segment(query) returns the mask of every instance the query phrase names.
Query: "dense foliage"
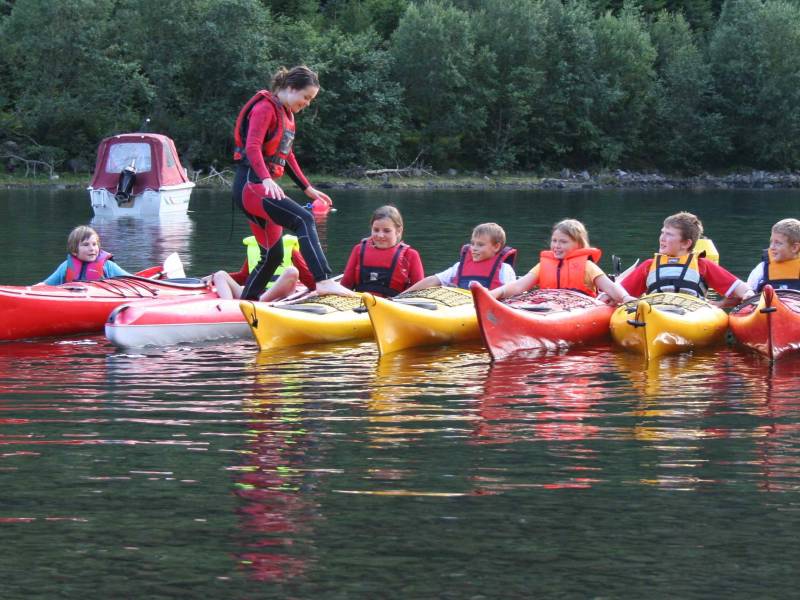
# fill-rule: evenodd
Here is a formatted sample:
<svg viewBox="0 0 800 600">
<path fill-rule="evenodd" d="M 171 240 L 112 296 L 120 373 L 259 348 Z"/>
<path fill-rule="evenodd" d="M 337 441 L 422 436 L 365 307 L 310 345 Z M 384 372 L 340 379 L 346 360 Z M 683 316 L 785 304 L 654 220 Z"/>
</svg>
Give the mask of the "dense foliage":
<svg viewBox="0 0 800 600">
<path fill-rule="evenodd" d="M 230 164 L 232 124 L 242 103 L 257 89 L 266 87 L 276 67 L 305 63 L 319 71 L 323 88 L 314 104 L 299 117 L 298 156 L 307 170 L 339 172 L 356 167 L 402 167 L 417 159 L 437 169 L 502 170 L 619 167 L 689 172 L 713 168 L 800 169 L 800 3 L 796 0 L 644 0 L 332 0 L 180 0 L 166 4 L 152 0 L 2 0 L 0 8 L 0 156 L 17 155 L 75 169 L 90 169 L 97 142 L 106 135 L 139 129 L 148 117 L 150 129 L 173 136 L 186 163 L 196 168 Z"/>
</svg>

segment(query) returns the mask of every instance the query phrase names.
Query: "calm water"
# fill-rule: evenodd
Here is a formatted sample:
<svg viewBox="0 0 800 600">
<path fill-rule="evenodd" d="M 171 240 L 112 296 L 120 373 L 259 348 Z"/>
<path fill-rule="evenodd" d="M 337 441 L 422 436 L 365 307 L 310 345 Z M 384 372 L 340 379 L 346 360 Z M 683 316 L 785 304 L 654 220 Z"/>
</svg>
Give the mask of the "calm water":
<svg viewBox="0 0 800 600">
<path fill-rule="evenodd" d="M 134 355 L 117 350 L 101 336 L 0 344 L 0 542 L 5 550 L 0 568 L 0 598 L 240 598 L 793 597 L 800 581 L 796 573 L 800 527 L 800 360 L 788 358 L 773 366 L 730 346 L 705 354 L 668 357 L 648 366 L 607 346 L 545 357 L 523 356 L 492 364 L 479 346 L 420 349 L 379 359 L 371 342 L 260 354 L 251 341 L 145 350 Z M 630 261 L 653 252 L 663 216 L 684 208 L 700 214 L 727 267 L 744 278 L 758 259 L 774 221 L 797 213 L 798 192 L 697 192 L 488 193 L 387 191 L 335 193 L 338 211 L 320 224 L 334 269 L 341 269 L 352 245 L 365 234 L 373 207 L 395 202 L 406 218 L 406 240 L 419 249 L 429 273 L 450 265 L 474 224 L 492 219 L 505 226 L 526 270 L 546 243 L 551 223 L 569 215 L 586 221 L 595 244 Z M 119 263 L 130 270 L 149 266 L 176 250 L 192 275 L 241 265 L 244 221 L 237 215 L 232 225 L 228 194 L 197 191 L 188 218 L 94 223 Z M 0 249 L 5 255 L 0 282 L 20 284 L 42 280 L 63 259 L 67 230 L 92 218 L 86 193 L 0 190 Z"/>
</svg>

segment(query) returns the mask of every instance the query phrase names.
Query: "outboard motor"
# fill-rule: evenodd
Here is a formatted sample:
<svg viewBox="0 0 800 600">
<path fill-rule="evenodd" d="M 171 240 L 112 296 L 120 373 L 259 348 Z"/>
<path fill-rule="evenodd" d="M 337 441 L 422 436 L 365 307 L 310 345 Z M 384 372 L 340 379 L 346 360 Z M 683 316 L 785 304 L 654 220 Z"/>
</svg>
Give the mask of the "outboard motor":
<svg viewBox="0 0 800 600">
<path fill-rule="evenodd" d="M 130 165 L 126 166 L 121 172 L 119 177 L 117 189 L 115 194 L 115 198 L 119 205 L 129 204 L 132 200 L 132 194 L 136 176 L 135 161 L 132 161 Z"/>
</svg>

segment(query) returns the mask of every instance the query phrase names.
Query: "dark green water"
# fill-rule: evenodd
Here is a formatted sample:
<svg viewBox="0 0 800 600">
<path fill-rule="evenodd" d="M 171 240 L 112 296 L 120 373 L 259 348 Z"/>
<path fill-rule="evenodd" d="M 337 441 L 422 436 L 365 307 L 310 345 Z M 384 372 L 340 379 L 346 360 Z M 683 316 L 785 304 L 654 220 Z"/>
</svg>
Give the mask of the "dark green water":
<svg viewBox="0 0 800 600">
<path fill-rule="evenodd" d="M 648 366 L 607 346 L 545 357 L 519 357 L 491 365 L 480 346 L 420 349 L 379 358 L 371 342 L 260 354 L 250 341 L 147 350 L 134 354 L 118 351 L 101 336 L 0 344 L 0 544 L 0 598 L 623 598 L 794 597 L 799 583 L 796 569 L 800 528 L 800 359 L 786 358 L 773 367 L 735 347 L 666 358 Z M 546 243 L 552 223 L 570 215 L 586 222 L 595 244 L 630 261 L 653 252 L 663 217 L 682 208 L 698 213 L 718 248 L 724 265 L 743 278 L 756 263 L 775 220 L 797 214 L 798 192 L 595 192 L 586 194 L 513 192 L 389 192 L 341 192 L 334 196 L 339 211 L 320 224 L 334 269 L 341 269 L 353 244 L 365 235 L 372 208 L 393 201 L 406 217 L 406 240 L 420 250 L 429 273 L 450 265 L 476 222 L 494 220 L 505 226 L 526 270 Z M 182 219 L 95 223 L 105 245 L 129 271 L 147 266 L 177 250 L 192 275 L 240 266 L 245 225 L 237 214 L 232 237 L 228 194 L 196 192 L 190 215 Z M 17 284 L 39 282 L 62 260 L 68 229 L 91 219 L 87 193 L 0 190 L 0 249 L 6 255 L 0 281 Z"/>
</svg>

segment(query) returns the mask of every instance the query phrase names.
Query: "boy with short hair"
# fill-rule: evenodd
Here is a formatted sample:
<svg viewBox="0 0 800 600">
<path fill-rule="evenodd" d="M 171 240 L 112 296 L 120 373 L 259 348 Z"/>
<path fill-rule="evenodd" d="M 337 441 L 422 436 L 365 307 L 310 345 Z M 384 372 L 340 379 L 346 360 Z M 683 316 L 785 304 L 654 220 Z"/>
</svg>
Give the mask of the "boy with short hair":
<svg viewBox="0 0 800 600">
<path fill-rule="evenodd" d="M 701 222 L 693 213 L 681 212 L 665 218 L 659 239 L 659 250 L 652 259 L 647 259 L 636 268 L 621 284 L 632 296 L 639 296 L 645 293 L 666 292 L 682 292 L 704 298 L 709 288 L 714 288 L 722 297 L 743 300 L 753 295 L 752 288 L 725 269 L 711 261 L 692 252 L 697 241 L 703 235 L 703 227 Z"/>
<path fill-rule="evenodd" d="M 748 278 L 747 283 L 755 292 L 760 292 L 767 283 L 776 289 L 787 289 L 800 290 L 800 221 L 789 217 L 778 222 L 772 227 L 769 248 L 764 251 L 762 261 L 753 269 Z"/>
<path fill-rule="evenodd" d="M 471 282 L 475 281 L 488 288 L 493 289 L 516 279 L 513 264 L 516 257 L 516 250 L 506 246 L 506 233 L 497 223 L 484 223 L 474 227 L 470 243 L 463 246 L 461 252 L 461 260 L 444 271 L 424 278 L 406 290 L 406 292 L 438 286 L 452 286 L 468 289 Z"/>
<path fill-rule="evenodd" d="M 88 226 L 82 225 L 76 227 L 70 232 L 67 242 L 68 255 L 66 260 L 46 279 L 41 283 L 47 285 L 58 285 L 75 281 L 91 281 L 111 277 L 131 275 L 112 260 L 113 256 L 100 248 L 100 238 L 96 231 Z"/>
</svg>

